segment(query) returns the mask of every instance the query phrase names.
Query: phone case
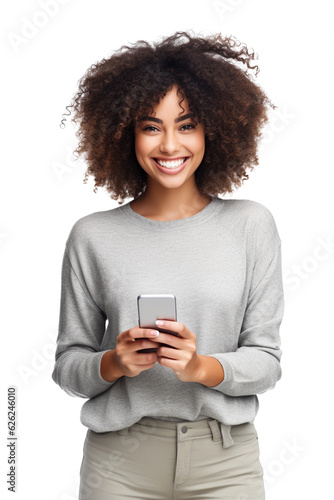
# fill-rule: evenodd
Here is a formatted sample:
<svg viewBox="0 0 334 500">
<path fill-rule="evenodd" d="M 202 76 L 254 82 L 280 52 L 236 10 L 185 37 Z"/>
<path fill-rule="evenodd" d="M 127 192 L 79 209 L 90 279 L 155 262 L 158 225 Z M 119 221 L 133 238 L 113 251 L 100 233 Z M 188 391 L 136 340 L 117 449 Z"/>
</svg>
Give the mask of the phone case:
<svg viewBox="0 0 334 500">
<path fill-rule="evenodd" d="M 158 319 L 163 319 L 173 321 L 177 321 L 176 298 L 173 294 L 142 294 L 137 297 L 138 319 L 138 323 L 141 328 L 149 328 L 156 329 L 163 333 L 166 333 L 178 336 L 177 333 L 157 326 L 154 322 Z M 140 349 L 136 352 L 155 352 L 157 348 Z M 173 347 L 167 344 L 161 344 L 161 346 Z"/>
</svg>

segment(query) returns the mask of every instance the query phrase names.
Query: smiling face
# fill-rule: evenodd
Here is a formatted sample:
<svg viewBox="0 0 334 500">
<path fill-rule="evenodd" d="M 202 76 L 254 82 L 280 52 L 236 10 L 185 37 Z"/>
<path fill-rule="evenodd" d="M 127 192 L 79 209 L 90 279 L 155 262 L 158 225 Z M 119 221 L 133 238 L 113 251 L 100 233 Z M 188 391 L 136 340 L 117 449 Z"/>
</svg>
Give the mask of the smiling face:
<svg viewBox="0 0 334 500">
<path fill-rule="evenodd" d="M 203 126 L 195 121 L 194 115 L 190 113 L 188 101 L 184 99 L 180 107 L 179 102 L 180 98 L 177 94 L 177 87 L 173 86 L 172 90 L 170 90 L 154 109 L 154 115 L 142 117 L 135 127 L 135 151 L 137 159 L 140 165 L 147 174 L 147 190 L 158 184 L 167 188 L 175 188 L 180 187 L 186 183 L 195 184 L 194 174 L 203 159 L 205 148 L 205 135 Z"/>
</svg>

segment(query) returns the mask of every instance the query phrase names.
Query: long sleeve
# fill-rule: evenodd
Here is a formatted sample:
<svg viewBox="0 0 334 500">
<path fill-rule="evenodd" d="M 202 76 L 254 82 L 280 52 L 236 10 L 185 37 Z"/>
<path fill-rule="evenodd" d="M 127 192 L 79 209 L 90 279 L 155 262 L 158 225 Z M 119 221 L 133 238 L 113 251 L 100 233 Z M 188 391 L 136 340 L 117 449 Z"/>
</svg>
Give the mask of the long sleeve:
<svg viewBox="0 0 334 500">
<path fill-rule="evenodd" d="M 157 221 L 143 217 L 132 210 L 130 204 L 84 216 L 74 224 L 67 240 L 63 261 L 59 329 L 53 380 L 68 394 L 85 398 L 80 415 L 82 424 L 96 432 L 114 431 L 130 426 L 145 416 L 173 421 L 194 421 L 209 417 L 229 425 L 253 422 L 259 407 L 257 395 L 274 386 L 281 375 L 279 328 L 283 313 L 283 292 L 281 270 L 281 244 L 272 215 L 265 206 L 251 200 L 221 199 L 212 196 L 211 202 L 194 216 L 168 221 Z M 181 382 L 172 370 L 158 363 L 134 377 L 122 376 L 114 382 L 105 381 L 101 375 L 101 361 L 105 352 L 116 348 L 119 334 L 138 325 L 137 296 L 145 293 L 172 293 L 176 296 L 178 320 L 196 334 L 198 353 L 216 358 L 224 369 L 225 379 L 213 388 L 199 383 Z"/>
<path fill-rule="evenodd" d="M 107 382 L 102 378 L 100 370 L 101 358 L 106 351 L 101 351 L 100 345 L 105 331 L 106 316 L 102 310 L 95 304 L 83 282 L 78 277 L 71 264 L 67 250 L 65 250 L 62 267 L 61 301 L 60 310 L 59 331 L 57 340 L 56 361 L 52 376 L 53 380 L 70 395 L 86 398 L 90 398 L 102 393 L 112 386 L 115 382 Z"/>
<path fill-rule="evenodd" d="M 272 215 L 267 211 L 267 217 L 269 216 L 269 227 L 264 227 L 260 238 L 256 245 L 254 265 L 249 293 L 245 312 L 239 337 L 238 347 L 235 352 L 218 353 L 212 354 L 222 365 L 224 370 L 224 379 L 219 385 L 210 388 L 235 397 L 259 394 L 273 388 L 281 376 L 280 361 L 281 357 L 279 328 L 283 317 L 284 307 L 284 301 L 281 262 L 281 244 Z"/>
</svg>

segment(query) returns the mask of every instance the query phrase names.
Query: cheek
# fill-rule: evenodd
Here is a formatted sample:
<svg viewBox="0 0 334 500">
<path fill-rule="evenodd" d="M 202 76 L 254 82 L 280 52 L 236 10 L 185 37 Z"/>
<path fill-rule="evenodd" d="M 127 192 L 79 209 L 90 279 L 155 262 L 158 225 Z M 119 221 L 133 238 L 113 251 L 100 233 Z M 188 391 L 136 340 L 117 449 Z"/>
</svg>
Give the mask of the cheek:
<svg viewBox="0 0 334 500">
<path fill-rule="evenodd" d="M 200 134 L 197 136 L 192 138 L 192 142 L 190 145 L 191 148 L 194 154 L 200 155 L 204 156 L 205 148 L 205 139 L 204 135 Z"/>
<path fill-rule="evenodd" d="M 144 140 L 146 139 L 139 136 L 135 138 L 135 143 L 134 147 L 135 151 L 135 155 L 140 166 L 146 173 L 149 173 L 149 170 L 147 166 L 147 162 L 146 160 L 149 153 L 149 148 L 147 144 L 147 141 Z"/>
<path fill-rule="evenodd" d="M 148 141 L 149 138 L 139 135 L 135 137 L 135 151 L 137 158 L 139 157 L 144 158 L 144 157 L 149 155 L 152 148 L 152 146 L 149 140 Z"/>
<path fill-rule="evenodd" d="M 137 136 L 135 136 L 135 153 L 137 157 L 141 155 L 142 153 L 143 148 L 141 138 Z"/>
</svg>

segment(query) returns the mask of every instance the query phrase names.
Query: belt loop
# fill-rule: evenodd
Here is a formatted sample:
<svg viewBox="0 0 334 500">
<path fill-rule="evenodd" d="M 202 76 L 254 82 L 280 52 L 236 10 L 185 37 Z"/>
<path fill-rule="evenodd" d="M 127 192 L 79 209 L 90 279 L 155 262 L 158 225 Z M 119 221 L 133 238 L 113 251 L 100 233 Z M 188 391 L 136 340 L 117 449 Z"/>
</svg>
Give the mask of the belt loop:
<svg viewBox="0 0 334 500">
<path fill-rule="evenodd" d="M 214 442 L 221 441 L 222 438 L 221 435 L 217 420 L 209 420 L 208 423 L 211 429 L 212 435 L 213 440 Z"/>
<path fill-rule="evenodd" d="M 230 432 L 231 428 L 231 425 L 226 425 L 220 422 L 221 433 L 223 442 L 223 448 L 228 448 L 235 444 L 234 443 L 234 442 Z"/>
</svg>

